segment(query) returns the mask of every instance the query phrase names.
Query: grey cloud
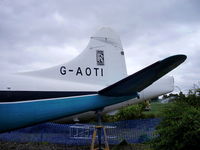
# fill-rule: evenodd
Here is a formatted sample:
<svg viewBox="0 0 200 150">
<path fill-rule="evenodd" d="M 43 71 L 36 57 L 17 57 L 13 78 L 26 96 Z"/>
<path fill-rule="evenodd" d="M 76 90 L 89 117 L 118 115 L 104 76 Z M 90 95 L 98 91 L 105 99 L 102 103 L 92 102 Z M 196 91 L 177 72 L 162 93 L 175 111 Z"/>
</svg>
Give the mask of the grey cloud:
<svg viewBox="0 0 200 150">
<path fill-rule="evenodd" d="M 10 1 L 2 0 L 0 4 L 0 66 L 1 70 L 23 70 L 41 68 L 55 64 L 63 62 L 75 56 L 76 52 L 70 55 L 75 48 L 79 53 L 86 45 L 91 35 L 95 30 L 104 25 L 109 26 L 116 30 L 121 37 L 124 47 L 127 60 L 128 69 L 129 73 L 136 71 L 156 61 L 177 53 L 183 53 L 188 55 L 188 59 L 184 66 L 176 71 L 172 72 L 177 77 L 177 81 L 181 82 L 181 86 L 190 87 L 188 80 L 191 80 L 191 85 L 198 80 L 198 75 L 200 71 L 198 68 L 200 62 L 198 50 L 200 47 L 198 40 L 200 31 L 200 16 L 199 1 L 195 0 L 164 0 L 154 1 L 144 0 L 138 1 L 126 0 L 112 1 L 70 0 L 67 1 L 63 0 L 58 1 L 50 0 L 43 1 L 27 0 L 23 0 L 19 1 L 15 0 Z M 55 48 L 55 53 L 59 53 L 62 55 L 53 55 L 54 51 Z"/>
</svg>

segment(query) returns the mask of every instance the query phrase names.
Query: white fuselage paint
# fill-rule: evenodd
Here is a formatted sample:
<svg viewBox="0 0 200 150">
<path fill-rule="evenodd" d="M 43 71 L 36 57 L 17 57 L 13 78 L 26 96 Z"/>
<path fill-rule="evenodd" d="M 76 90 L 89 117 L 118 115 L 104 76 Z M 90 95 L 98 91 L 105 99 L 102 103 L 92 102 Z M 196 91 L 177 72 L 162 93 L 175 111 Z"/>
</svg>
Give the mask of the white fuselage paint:
<svg viewBox="0 0 200 150">
<path fill-rule="evenodd" d="M 5 75 L 1 74 L 0 77 L 0 91 L 31 91 L 64 92 L 69 92 L 90 91 L 97 92 L 104 88 L 117 82 L 127 77 L 127 73 L 125 61 L 124 53 L 120 38 L 112 29 L 108 28 L 102 28 L 91 37 L 89 43 L 82 53 L 74 59 L 69 62 L 56 66 L 46 69 L 22 73 Z M 106 112 L 117 109 L 121 107 L 135 103 L 146 99 L 150 99 L 172 91 L 174 86 L 173 81 L 173 77 L 164 77 L 151 85 L 139 93 L 140 97 L 139 99 L 132 99 L 122 103 L 110 106 L 104 107 L 104 112 Z M 89 114 L 92 112 L 88 112 L 81 115 Z M 14 103 L 13 102 L 6 102 L 8 103 Z M 3 100 L 2 103 L 6 103 Z"/>
<path fill-rule="evenodd" d="M 0 76 L 1 80 L 0 89 L 2 91 L 33 91 L 81 91 L 98 91 L 104 88 L 105 88 L 105 86 L 92 84 L 86 84 L 75 82 L 66 81 L 60 80 L 54 80 L 46 78 L 37 78 L 30 76 L 26 76 L 15 74 L 11 75 L 2 75 Z M 121 108 L 122 107 L 130 105 L 159 96 L 170 92 L 173 91 L 174 85 L 174 81 L 173 77 L 169 76 L 167 76 L 160 79 L 139 93 L 139 98 L 130 99 L 130 100 L 120 103 L 114 105 L 108 106 L 103 109 L 103 113 L 107 113 Z M 95 112 L 93 111 L 89 111 L 91 112 L 87 112 L 64 118 L 64 121 L 74 120 L 74 118 L 82 119 L 95 116 Z M 9 102 L 12 103 L 14 102 Z"/>
</svg>

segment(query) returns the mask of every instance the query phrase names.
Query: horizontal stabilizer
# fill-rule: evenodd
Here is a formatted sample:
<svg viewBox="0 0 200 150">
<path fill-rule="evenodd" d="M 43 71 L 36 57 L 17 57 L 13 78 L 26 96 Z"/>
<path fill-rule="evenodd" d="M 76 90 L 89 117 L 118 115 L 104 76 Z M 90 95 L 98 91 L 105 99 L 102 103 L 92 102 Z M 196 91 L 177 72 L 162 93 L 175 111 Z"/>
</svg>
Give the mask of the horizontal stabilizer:
<svg viewBox="0 0 200 150">
<path fill-rule="evenodd" d="M 141 91 L 163 76 L 175 68 L 179 65 L 186 60 L 187 57 L 184 55 L 175 55 L 162 60 L 157 62 L 133 74 L 109 86 L 98 92 L 98 94 L 106 96 L 112 96 L 116 97 L 121 96 L 130 96 L 136 93 Z"/>
</svg>

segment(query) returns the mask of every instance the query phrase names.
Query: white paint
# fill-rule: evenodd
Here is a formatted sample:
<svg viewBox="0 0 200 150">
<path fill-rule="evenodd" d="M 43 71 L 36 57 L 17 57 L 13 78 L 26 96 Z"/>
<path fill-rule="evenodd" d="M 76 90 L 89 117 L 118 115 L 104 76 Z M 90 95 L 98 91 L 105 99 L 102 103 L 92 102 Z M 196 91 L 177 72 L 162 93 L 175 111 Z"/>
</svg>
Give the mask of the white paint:
<svg viewBox="0 0 200 150">
<path fill-rule="evenodd" d="M 0 80 L 0 90 L 3 91 L 61 91 L 98 91 L 128 76 L 127 75 L 125 60 L 123 53 L 122 45 L 119 37 L 114 31 L 109 28 L 102 28 L 91 37 L 88 45 L 84 51 L 77 57 L 71 61 L 57 66 L 42 70 L 29 72 L 17 73 L 18 74 L 2 75 L 1 73 Z M 143 100 L 152 98 L 173 91 L 174 84 L 173 77 L 166 77 L 157 81 L 139 93 L 141 99 L 132 99 L 128 101 L 122 103 L 109 106 L 104 109 L 104 112 L 108 112 Z M 104 60 L 103 65 L 97 65 L 97 51 L 103 51 L 104 56 Z M 60 68 L 64 66 L 64 70 L 63 70 L 66 74 L 62 75 Z M 81 69 L 82 73 L 77 75 L 78 69 Z M 81 115 L 82 116 L 90 114 L 92 112 L 88 112 Z M 97 73 L 94 68 L 99 68 Z M 90 72 L 86 72 L 88 67 Z M 74 71 L 70 73 L 69 69 Z M 103 76 L 101 71 L 103 68 Z M 78 117 L 76 116 L 71 116 L 74 118 Z"/>
<path fill-rule="evenodd" d="M 53 67 L 46 69 L 36 71 L 19 73 L 10 75 L 1 75 L 0 90 L 12 90 L 35 91 L 97 91 L 109 85 L 110 85 L 127 76 L 127 74 L 124 55 L 121 54 L 123 50 L 119 36 L 110 28 L 102 28 L 92 36 L 88 45 L 84 51 L 77 57 L 69 62 Z M 104 65 L 97 65 L 97 50 L 103 51 L 104 55 Z M 64 76 L 60 72 L 65 72 Z M 68 71 L 73 69 L 73 72 Z M 60 68 L 63 67 L 63 69 Z"/>
<path fill-rule="evenodd" d="M 91 84 L 95 84 L 106 86 L 110 85 L 126 77 L 127 73 L 124 55 L 123 54 L 123 50 L 119 36 L 110 28 L 102 28 L 91 37 L 88 45 L 85 49 L 79 56 L 67 63 L 62 64 L 54 67 L 42 70 L 30 72 L 21 73 L 21 75 L 27 76 L 31 76 L 39 78 L 48 78 L 54 80 L 71 81 L 68 83 L 75 82 Z M 103 51 L 104 57 L 104 65 L 97 65 L 97 51 Z M 87 76 L 86 72 L 88 68 L 91 69 L 91 74 Z M 63 76 L 60 72 L 61 69 L 64 75 Z M 73 69 L 73 72 L 68 71 Z M 81 69 L 81 74 L 80 72 Z"/>
</svg>

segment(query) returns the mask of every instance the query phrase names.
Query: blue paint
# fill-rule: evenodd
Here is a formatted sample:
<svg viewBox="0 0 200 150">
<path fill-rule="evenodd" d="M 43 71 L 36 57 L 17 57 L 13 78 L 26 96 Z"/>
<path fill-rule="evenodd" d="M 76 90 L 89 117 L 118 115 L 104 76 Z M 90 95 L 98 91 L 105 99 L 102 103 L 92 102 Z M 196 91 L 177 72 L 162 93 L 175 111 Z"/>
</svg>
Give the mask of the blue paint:
<svg viewBox="0 0 200 150">
<path fill-rule="evenodd" d="M 110 105 L 122 102 L 136 97 L 137 96 L 136 94 L 132 96 L 116 97 L 109 97 L 97 95 L 93 95 L 78 97 L 63 98 L 57 99 L 34 101 L 15 103 L 6 103 L 0 104 L 0 132 L 7 131 L 13 129 L 19 128 L 25 126 L 31 125 L 37 123 L 55 119 L 72 115 L 104 107 Z"/>
</svg>

